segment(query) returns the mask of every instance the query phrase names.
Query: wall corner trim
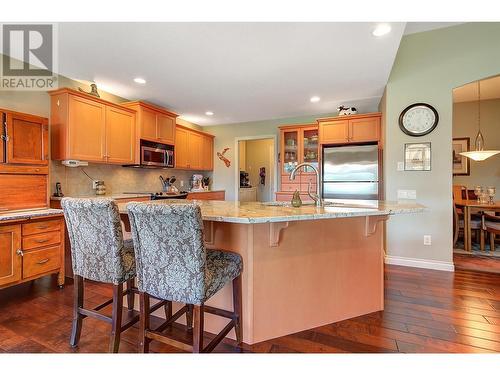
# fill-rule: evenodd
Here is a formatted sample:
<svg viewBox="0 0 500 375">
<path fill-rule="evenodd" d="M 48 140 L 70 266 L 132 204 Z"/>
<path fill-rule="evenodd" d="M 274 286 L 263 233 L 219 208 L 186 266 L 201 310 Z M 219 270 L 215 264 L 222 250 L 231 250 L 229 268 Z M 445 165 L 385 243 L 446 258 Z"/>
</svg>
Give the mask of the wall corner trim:
<svg viewBox="0 0 500 375">
<path fill-rule="evenodd" d="M 455 268 L 453 263 L 449 262 L 430 260 L 411 258 L 385 255 L 385 264 L 397 265 L 402 266 L 421 268 L 437 270 L 445 271 L 454 272 Z"/>
</svg>

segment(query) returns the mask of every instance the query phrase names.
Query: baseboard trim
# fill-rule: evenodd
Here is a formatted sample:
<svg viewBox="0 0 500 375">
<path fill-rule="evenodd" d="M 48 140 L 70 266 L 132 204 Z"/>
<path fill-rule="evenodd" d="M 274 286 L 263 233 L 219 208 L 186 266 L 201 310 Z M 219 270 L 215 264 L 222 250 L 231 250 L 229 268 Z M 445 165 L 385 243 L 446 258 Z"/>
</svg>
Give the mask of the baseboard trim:
<svg viewBox="0 0 500 375">
<path fill-rule="evenodd" d="M 391 256 L 385 255 L 385 263 L 387 264 L 403 266 L 421 268 L 454 272 L 455 268 L 453 263 L 449 262 L 437 261 L 426 260 L 413 258 L 400 257 L 396 256 Z"/>
</svg>

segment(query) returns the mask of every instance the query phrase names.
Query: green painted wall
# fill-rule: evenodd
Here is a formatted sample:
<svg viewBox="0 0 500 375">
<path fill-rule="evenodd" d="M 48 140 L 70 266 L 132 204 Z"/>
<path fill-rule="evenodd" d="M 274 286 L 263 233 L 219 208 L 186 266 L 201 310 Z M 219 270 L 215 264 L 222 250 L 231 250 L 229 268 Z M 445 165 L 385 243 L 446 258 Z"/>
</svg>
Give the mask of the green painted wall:
<svg viewBox="0 0 500 375">
<path fill-rule="evenodd" d="M 500 23 L 470 23 L 457 26 L 405 36 L 402 40 L 386 89 L 385 105 L 381 106 L 385 116 L 386 136 L 384 174 L 387 200 L 397 200 L 397 189 L 417 189 L 417 201 L 428 207 L 428 211 L 422 214 L 393 217 L 389 220 L 387 227 L 387 254 L 391 257 L 412 258 L 432 262 L 436 265 L 450 266 L 452 261 L 452 202 L 451 195 L 452 183 L 451 150 L 452 128 L 452 89 L 463 84 L 500 73 Z M 400 113 L 406 106 L 416 102 L 426 102 L 432 104 L 439 113 L 440 119 L 438 127 L 429 135 L 418 138 L 410 137 L 401 132 L 398 126 L 398 118 Z M 432 141 L 432 172 L 397 172 L 396 167 L 398 161 L 403 161 L 404 142 Z M 432 246 L 423 246 L 423 234 L 432 234 Z"/>
</svg>

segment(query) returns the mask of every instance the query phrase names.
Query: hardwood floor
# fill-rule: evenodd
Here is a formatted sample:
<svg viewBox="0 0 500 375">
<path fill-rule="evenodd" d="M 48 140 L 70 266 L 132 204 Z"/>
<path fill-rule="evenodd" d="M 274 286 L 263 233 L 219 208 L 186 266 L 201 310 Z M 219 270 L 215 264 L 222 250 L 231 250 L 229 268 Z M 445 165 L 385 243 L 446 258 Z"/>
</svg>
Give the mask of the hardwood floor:
<svg viewBox="0 0 500 375">
<path fill-rule="evenodd" d="M 441 352 L 466 353 L 500 352 L 500 275 L 468 271 L 446 272 L 394 266 L 386 266 L 385 310 L 257 344 L 235 347 L 231 340 L 226 340 L 216 348 L 214 352 L 258 352 L 281 353 L 305 352 L 314 353 L 378 353 L 382 352 L 433 353 Z M 72 285 L 60 290 L 56 288 L 54 280 L 47 278 L 0 291 L 0 352 L 107 352 L 110 325 L 93 319 L 84 319 L 81 342 L 76 350 L 68 345 L 72 314 Z M 111 296 L 111 288 L 103 285 L 94 284 L 86 290 L 86 303 L 97 304 Z M 137 353 L 137 327 L 132 327 L 121 336 L 120 352 Z M 169 331 L 173 337 L 189 342 L 188 335 L 181 325 L 177 325 Z M 177 348 L 154 342 L 150 349 L 155 352 L 180 352 Z"/>
<path fill-rule="evenodd" d="M 500 258 L 484 255 L 483 256 L 474 254 L 474 255 L 454 253 L 453 257 L 455 268 L 461 270 L 467 270 L 474 271 L 495 273 L 500 274 Z"/>
</svg>

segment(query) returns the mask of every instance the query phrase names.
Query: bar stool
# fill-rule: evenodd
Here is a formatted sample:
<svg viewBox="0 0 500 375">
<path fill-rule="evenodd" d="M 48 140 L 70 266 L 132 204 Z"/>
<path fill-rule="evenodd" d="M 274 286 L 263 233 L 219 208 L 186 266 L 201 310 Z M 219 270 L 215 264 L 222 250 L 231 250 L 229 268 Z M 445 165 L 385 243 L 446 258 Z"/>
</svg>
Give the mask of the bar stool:
<svg viewBox="0 0 500 375">
<path fill-rule="evenodd" d="M 212 351 L 234 327 L 236 335 L 237 343 L 241 345 L 242 337 L 241 317 L 242 311 L 242 289 L 241 274 L 243 266 L 241 256 L 231 252 L 205 249 L 200 207 L 194 204 L 138 203 L 131 202 L 127 205 L 136 255 L 138 288 L 140 296 L 140 352 L 148 352 L 151 339 L 186 349 L 186 345 L 179 344 L 162 333 L 169 326 L 185 313 L 189 328 L 191 310 L 193 314 L 193 345 L 188 347 L 195 353 Z M 163 300 L 174 301 L 186 305 L 154 330 L 150 328 L 149 297 Z M 203 340 L 204 312 L 230 319 L 230 321 L 214 339 L 204 347 Z M 206 301 L 231 281 L 233 289 L 233 312 L 205 305 Z"/>
<path fill-rule="evenodd" d="M 111 324 L 111 334 L 109 346 L 109 352 L 118 352 L 121 332 L 129 328 L 139 320 L 139 316 L 135 316 L 122 326 L 122 317 L 123 297 L 127 295 L 127 308 L 132 311 L 134 307 L 134 294 L 137 290 L 133 285 L 133 280 L 136 275 L 134 249 L 132 240 L 124 241 L 120 221 L 119 213 L 115 202 L 110 199 L 81 199 L 63 198 L 61 204 L 67 225 L 71 246 L 71 253 L 74 278 L 74 315 L 70 343 L 73 347 L 77 346 L 80 339 L 83 319 L 87 317 L 93 317 Z M 113 284 L 113 298 L 92 309 L 84 308 L 84 279 L 105 283 Z M 102 308 L 112 304 L 112 316 L 110 317 L 99 312 Z M 123 289 L 123 282 L 128 286 L 125 292 Z"/>
</svg>

